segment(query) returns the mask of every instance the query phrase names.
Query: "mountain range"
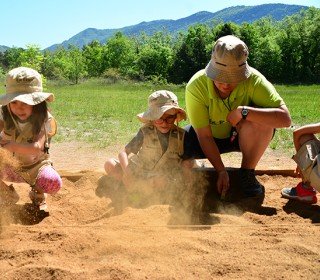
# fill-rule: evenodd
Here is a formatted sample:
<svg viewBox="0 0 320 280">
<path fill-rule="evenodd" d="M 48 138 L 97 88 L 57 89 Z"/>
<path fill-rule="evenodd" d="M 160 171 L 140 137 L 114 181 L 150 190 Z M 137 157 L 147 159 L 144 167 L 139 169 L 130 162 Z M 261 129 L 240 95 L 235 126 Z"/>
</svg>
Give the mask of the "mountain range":
<svg viewBox="0 0 320 280">
<path fill-rule="evenodd" d="M 251 23 L 264 17 L 270 17 L 277 21 L 282 20 L 284 17 L 292 15 L 299 12 L 303 9 L 307 9 L 308 6 L 279 4 L 262 4 L 264 5 L 248 6 L 233 6 L 213 13 L 206 11 L 201 11 L 184 18 L 173 20 L 156 20 L 148 22 L 144 21 L 138 24 L 115 29 L 104 29 L 88 28 L 82 31 L 61 43 L 55 44 L 45 49 L 52 51 L 61 46 L 67 48 L 69 44 L 81 47 L 95 40 L 104 43 L 117 32 L 121 32 L 127 36 L 137 36 L 143 32 L 149 36 L 158 31 L 165 31 L 169 33 L 174 34 L 180 31 L 186 31 L 190 26 L 201 23 L 202 24 L 207 24 L 211 26 L 218 23 L 225 22 L 232 22 L 237 24 L 241 24 L 245 22 Z M 0 51 L 3 49 L 9 48 L 4 46 L 0 46 Z"/>
</svg>

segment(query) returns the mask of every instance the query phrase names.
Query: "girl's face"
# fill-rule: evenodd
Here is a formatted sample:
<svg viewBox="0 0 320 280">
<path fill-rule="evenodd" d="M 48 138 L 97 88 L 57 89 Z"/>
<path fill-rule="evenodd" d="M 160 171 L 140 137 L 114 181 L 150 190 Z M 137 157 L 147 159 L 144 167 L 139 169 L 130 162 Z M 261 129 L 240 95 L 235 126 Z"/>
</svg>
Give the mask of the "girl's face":
<svg viewBox="0 0 320 280">
<path fill-rule="evenodd" d="M 26 104 L 20 101 L 14 101 L 10 103 L 9 102 L 10 109 L 13 115 L 15 115 L 19 120 L 24 121 L 28 119 L 31 115 L 33 106 L 31 105 Z"/>
<path fill-rule="evenodd" d="M 175 110 L 172 112 L 165 112 L 160 119 L 153 121 L 153 125 L 162 133 L 168 133 L 172 128 L 177 117 L 177 112 L 176 114 Z"/>
</svg>

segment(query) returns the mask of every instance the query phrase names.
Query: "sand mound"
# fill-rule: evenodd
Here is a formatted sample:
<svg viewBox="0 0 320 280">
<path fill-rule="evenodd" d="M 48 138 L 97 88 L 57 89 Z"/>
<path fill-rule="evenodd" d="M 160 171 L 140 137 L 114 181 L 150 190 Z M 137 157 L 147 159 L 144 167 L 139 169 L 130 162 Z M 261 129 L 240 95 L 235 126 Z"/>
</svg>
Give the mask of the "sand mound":
<svg viewBox="0 0 320 280">
<path fill-rule="evenodd" d="M 307 206 L 280 198 L 279 190 L 283 187 L 296 184 L 298 179 L 290 177 L 261 175 L 257 178 L 264 184 L 266 191 L 264 200 L 261 205 L 250 199 L 233 202 L 222 202 L 210 198 L 206 199 L 207 217 L 197 224 L 182 225 L 174 221 L 171 207 L 166 204 L 151 204 L 140 207 L 122 204 L 122 208 L 117 206 L 115 193 L 109 197 L 97 191 L 98 181 L 102 174 L 98 172 L 82 172 L 74 173 L 63 172 L 63 190 L 55 196 L 48 197 L 49 213 L 39 212 L 32 208 L 28 196 L 29 187 L 25 184 L 15 184 L 14 187 L 21 198 L 15 206 L 0 208 L 0 267 L 1 279 L 197 279 L 258 279 L 262 278 L 277 279 L 297 278 L 320 279 L 320 233 L 319 229 L 320 215 L 320 205 Z"/>
</svg>

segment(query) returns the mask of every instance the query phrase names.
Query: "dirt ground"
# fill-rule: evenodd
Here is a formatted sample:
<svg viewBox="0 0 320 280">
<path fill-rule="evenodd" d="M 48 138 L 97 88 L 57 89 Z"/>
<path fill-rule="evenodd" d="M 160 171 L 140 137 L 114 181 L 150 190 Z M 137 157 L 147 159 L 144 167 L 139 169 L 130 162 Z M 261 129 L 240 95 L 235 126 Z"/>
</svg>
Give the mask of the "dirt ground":
<svg viewBox="0 0 320 280">
<path fill-rule="evenodd" d="M 263 200 L 251 199 L 239 199 L 232 202 L 216 200 L 210 189 L 205 201 L 205 212 L 203 218 L 197 223 L 182 223 L 169 205 L 153 203 L 139 207 L 132 203 L 123 202 L 121 209 L 116 207 L 117 196 L 97 193 L 98 180 L 103 174 L 103 163 L 107 157 L 114 156 L 120 147 L 115 147 L 104 150 L 95 150 L 86 145 L 75 143 L 54 144 L 51 152 L 56 168 L 63 176 L 63 189 L 57 195 L 48 197 L 49 213 L 37 211 L 33 208 L 28 197 L 29 187 L 25 184 L 13 184 L 20 197 L 18 204 L 8 207 L 0 207 L 0 279 L 320 279 L 320 202 L 312 206 L 286 200 L 280 197 L 281 188 L 297 184 L 298 178 L 276 174 L 290 174 L 296 166 L 287 156 L 268 151 L 257 168 L 260 172 L 258 178 L 265 188 L 265 196 Z M 231 154 L 224 158 L 228 167 L 239 167 L 241 158 L 236 154 Z M 237 184 L 236 178 L 233 184 Z"/>
</svg>

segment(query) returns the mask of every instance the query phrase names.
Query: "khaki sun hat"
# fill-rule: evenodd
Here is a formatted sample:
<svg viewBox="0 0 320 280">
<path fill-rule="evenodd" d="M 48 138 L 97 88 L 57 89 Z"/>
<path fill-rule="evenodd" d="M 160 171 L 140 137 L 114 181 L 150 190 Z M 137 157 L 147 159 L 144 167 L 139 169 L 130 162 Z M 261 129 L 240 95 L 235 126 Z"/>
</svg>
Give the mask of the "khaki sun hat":
<svg viewBox="0 0 320 280">
<path fill-rule="evenodd" d="M 24 67 L 19 67 L 13 69 L 9 71 L 6 77 L 6 94 L 0 96 L 0 104 L 6 105 L 14 101 L 19 101 L 25 103 L 29 105 L 36 105 L 44 101 L 48 101 L 50 102 L 54 100 L 54 96 L 53 93 L 49 93 L 43 92 L 42 81 L 41 75 L 35 70 L 30 68 Z"/>
<path fill-rule="evenodd" d="M 246 45 L 243 41 L 236 37 L 232 35 L 228 35 L 218 39 L 215 43 L 213 49 L 211 59 L 205 69 L 205 72 L 208 77 L 215 81 L 223 83 L 238 83 L 246 79 L 250 76 L 251 72 L 250 68 L 247 62 L 249 51 Z"/>
<path fill-rule="evenodd" d="M 147 111 L 144 112 L 137 115 L 140 121 L 145 122 L 153 121 L 161 118 L 162 115 L 169 110 L 174 109 L 176 109 L 177 113 L 177 121 L 180 121 L 186 119 L 186 111 L 179 107 L 178 102 L 177 96 L 173 93 L 169 91 L 165 90 L 154 91 L 149 97 L 148 100 L 148 107 Z"/>
</svg>

